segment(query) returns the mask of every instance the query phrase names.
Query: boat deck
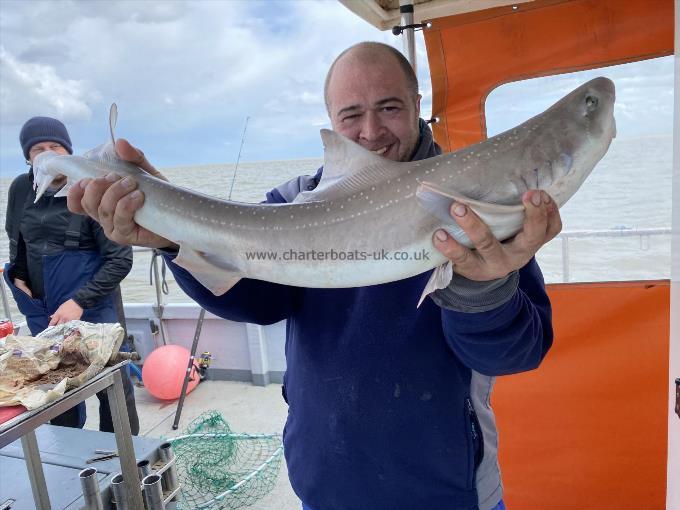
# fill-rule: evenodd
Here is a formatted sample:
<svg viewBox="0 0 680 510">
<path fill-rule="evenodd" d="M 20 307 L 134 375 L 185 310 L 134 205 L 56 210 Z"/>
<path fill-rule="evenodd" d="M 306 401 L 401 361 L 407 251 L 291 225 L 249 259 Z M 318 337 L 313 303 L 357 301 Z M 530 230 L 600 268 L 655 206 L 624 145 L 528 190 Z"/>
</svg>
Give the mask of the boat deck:
<svg viewBox="0 0 680 510">
<path fill-rule="evenodd" d="M 161 402 L 149 394 L 144 388 L 136 387 L 135 392 L 137 407 L 140 423 L 140 436 L 167 438 L 182 434 L 190 422 L 205 411 L 214 410 L 219 411 L 235 432 L 256 433 L 281 433 L 287 416 L 287 406 L 281 395 L 281 385 L 271 384 L 263 387 L 241 382 L 207 380 L 202 382 L 186 397 L 177 432 L 172 430 L 177 402 Z M 274 491 L 248 508 L 254 510 L 300 510 L 301 506 L 288 481 L 285 461 L 283 461 Z M 87 400 L 87 420 L 84 428 L 98 430 L 98 401 L 95 397 Z"/>
</svg>

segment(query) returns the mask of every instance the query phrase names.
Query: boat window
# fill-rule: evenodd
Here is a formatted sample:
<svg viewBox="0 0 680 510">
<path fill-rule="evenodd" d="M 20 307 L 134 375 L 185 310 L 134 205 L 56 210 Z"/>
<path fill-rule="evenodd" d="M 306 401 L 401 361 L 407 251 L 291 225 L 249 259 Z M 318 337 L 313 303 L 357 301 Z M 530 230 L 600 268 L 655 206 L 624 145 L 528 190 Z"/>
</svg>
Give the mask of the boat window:
<svg viewBox="0 0 680 510">
<path fill-rule="evenodd" d="M 673 57 L 665 57 L 599 69 L 532 79 L 503 85 L 492 91 L 486 101 L 485 112 L 489 137 L 513 127 L 541 112 L 578 85 L 598 76 L 605 76 L 613 80 L 616 86 L 615 118 L 617 125 L 617 135 L 609 150 L 579 190 L 562 209 L 563 228 L 562 235 L 544 247 L 538 254 L 538 259 L 548 282 L 655 279 L 670 277 L 670 250 L 673 105 Z"/>
</svg>

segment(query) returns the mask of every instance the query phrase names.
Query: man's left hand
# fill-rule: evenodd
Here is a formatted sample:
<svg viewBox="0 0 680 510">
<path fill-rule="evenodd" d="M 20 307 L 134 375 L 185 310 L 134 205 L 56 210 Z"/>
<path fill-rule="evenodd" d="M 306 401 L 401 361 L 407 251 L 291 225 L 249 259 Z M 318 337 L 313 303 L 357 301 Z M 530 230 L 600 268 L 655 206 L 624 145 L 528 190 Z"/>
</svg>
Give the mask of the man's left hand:
<svg viewBox="0 0 680 510">
<path fill-rule="evenodd" d="M 83 308 L 72 299 L 69 300 L 61 304 L 52 316 L 50 321 L 49 326 L 55 326 L 53 325 L 63 324 L 72 320 L 79 320 L 83 313 Z"/>
<path fill-rule="evenodd" d="M 529 190 L 522 197 L 526 212 L 522 229 L 512 240 L 502 243 L 495 237 L 489 228 L 468 206 L 455 202 L 451 208 L 451 215 L 468 236 L 475 247 L 474 251 L 469 249 L 459 243 L 443 230 L 438 230 L 433 237 L 433 243 L 438 250 L 451 260 L 455 272 L 471 280 L 487 281 L 504 277 L 511 272 L 524 266 L 543 245 L 555 237 L 562 230 L 562 223 L 557 205 L 545 191 Z"/>
</svg>

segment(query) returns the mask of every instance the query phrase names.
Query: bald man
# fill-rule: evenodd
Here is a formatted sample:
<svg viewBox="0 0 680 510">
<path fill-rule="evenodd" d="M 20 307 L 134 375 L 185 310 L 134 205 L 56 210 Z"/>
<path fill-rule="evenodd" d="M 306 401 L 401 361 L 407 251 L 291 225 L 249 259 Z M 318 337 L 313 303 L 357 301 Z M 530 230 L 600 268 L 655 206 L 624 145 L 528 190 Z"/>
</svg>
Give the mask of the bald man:
<svg viewBox="0 0 680 510">
<path fill-rule="evenodd" d="M 434 293 L 417 309 L 413 307 L 432 272 L 395 282 L 362 288 L 318 289 L 295 287 L 244 279 L 224 295 L 216 297 L 173 262 L 177 246 L 135 224 L 132 215 L 144 202 L 136 184 L 113 175 L 72 187 L 68 203 L 74 212 L 87 213 L 99 220 L 108 236 L 119 243 L 161 247 L 181 289 L 212 313 L 234 321 L 268 324 L 287 319 L 287 369 L 282 390 L 290 409 L 284 433 L 285 452 L 291 485 L 307 510 L 407 509 L 503 510 L 501 478 L 497 460 L 495 422 L 489 399 L 495 376 L 535 369 L 552 344 L 551 307 L 534 253 L 562 229 L 558 209 L 548 195 L 535 189 L 522 197 L 528 213 L 522 230 L 514 239 L 501 245 L 477 216 L 463 204 L 453 204 L 451 214 L 475 244 L 476 250 L 465 249 L 442 230 L 433 235 L 433 245 L 455 263 L 452 284 Z M 405 58 L 392 47 L 377 43 L 360 43 L 343 52 L 332 65 L 325 83 L 326 104 L 333 129 L 381 156 L 395 161 L 415 161 L 441 154 L 425 122 L 420 119 L 420 98 L 416 76 Z M 300 176 L 268 192 L 268 203 L 289 203 L 301 192 L 316 188 L 324 168 L 312 176 Z M 116 146 L 120 156 L 153 173 L 157 173 L 140 152 L 121 139 Z"/>
</svg>

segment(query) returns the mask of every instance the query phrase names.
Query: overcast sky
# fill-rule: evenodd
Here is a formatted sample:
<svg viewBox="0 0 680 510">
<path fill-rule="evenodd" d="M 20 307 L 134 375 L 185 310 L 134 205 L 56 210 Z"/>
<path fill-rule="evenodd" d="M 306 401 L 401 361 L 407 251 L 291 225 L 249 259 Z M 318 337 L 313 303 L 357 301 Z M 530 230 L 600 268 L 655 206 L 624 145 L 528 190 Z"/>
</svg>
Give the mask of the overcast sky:
<svg viewBox="0 0 680 510">
<path fill-rule="evenodd" d="M 141 147 L 158 167 L 235 162 L 246 118 L 250 117 L 241 161 L 296 159 L 323 155 L 318 129 L 328 126 L 322 91 L 326 71 L 336 55 L 351 44 L 364 40 L 377 40 L 401 47 L 401 40 L 390 33 L 378 31 L 334 0 L 276 1 L 179 0 L 75 1 L 0 0 L 0 173 L 8 176 L 26 170 L 17 137 L 23 122 L 33 115 L 57 116 L 68 126 L 76 152 L 83 152 L 107 140 L 108 106 L 115 101 L 120 109 L 117 133 Z M 638 119 L 632 126 L 645 125 L 645 129 L 663 131 L 672 123 L 672 62 L 669 57 L 611 76 L 631 94 L 618 94 L 617 113 Z M 572 85 L 549 86 L 539 82 L 523 89 L 510 87 L 491 95 L 490 132 L 497 132 L 522 121 L 560 97 Z M 429 116 L 431 94 L 424 45 L 419 37 L 419 75 L 424 98 L 423 113 Z"/>
<path fill-rule="evenodd" d="M 17 137 L 23 121 L 34 115 L 56 116 L 66 123 L 78 153 L 106 141 L 108 108 L 115 100 L 119 109 L 118 135 L 139 144 L 158 166 L 231 162 L 236 160 L 246 117 L 250 117 L 242 157 L 244 161 L 317 157 L 323 155 L 318 129 L 328 126 L 322 91 L 326 71 L 336 55 L 351 44 L 364 40 L 375 40 L 401 46 L 401 41 L 390 33 L 380 32 L 335 1 L 150 1 L 26 1 L 0 0 L 1 144 L 3 173 L 25 168 Z"/>
</svg>

